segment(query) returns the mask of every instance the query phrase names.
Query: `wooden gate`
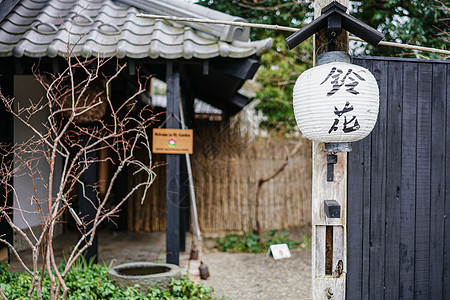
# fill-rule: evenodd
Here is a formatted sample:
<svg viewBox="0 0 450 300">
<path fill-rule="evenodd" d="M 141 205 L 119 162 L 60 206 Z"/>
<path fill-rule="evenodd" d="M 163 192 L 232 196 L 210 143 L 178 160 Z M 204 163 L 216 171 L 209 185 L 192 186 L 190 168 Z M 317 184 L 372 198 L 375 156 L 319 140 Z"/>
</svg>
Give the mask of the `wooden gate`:
<svg viewBox="0 0 450 300">
<path fill-rule="evenodd" d="M 368 68 L 377 78 L 380 89 L 380 112 L 378 121 L 372 134 L 364 140 L 353 144 L 353 150 L 349 155 L 348 178 L 348 264 L 347 299 L 450 299 L 450 128 L 450 62 L 425 60 L 386 58 L 364 58 L 354 58 L 354 63 Z"/>
</svg>

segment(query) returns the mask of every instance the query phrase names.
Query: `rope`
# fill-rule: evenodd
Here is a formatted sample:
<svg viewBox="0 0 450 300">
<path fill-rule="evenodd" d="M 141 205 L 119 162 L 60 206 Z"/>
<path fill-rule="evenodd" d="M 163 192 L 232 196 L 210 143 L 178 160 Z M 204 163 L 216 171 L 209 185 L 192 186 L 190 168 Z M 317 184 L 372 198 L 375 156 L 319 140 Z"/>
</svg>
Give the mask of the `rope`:
<svg viewBox="0 0 450 300">
<path fill-rule="evenodd" d="M 202 23 L 217 24 L 244 27 L 258 28 L 283 31 L 296 32 L 300 30 L 299 28 L 288 27 L 284 26 L 252 23 L 240 22 L 218 20 L 206 19 L 201 19 L 180 17 L 170 16 L 164 16 L 148 14 L 137 14 L 137 17 L 175 21 L 187 22 Z M 387 42 L 381 41 L 378 45 L 408 49 L 427 52 L 442 54 L 446 55 L 450 55 L 450 50 L 445 50 L 433 48 L 399 43 L 391 42 Z M 355 41 L 367 43 L 358 37 L 350 36 L 349 39 Z"/>
</svg>

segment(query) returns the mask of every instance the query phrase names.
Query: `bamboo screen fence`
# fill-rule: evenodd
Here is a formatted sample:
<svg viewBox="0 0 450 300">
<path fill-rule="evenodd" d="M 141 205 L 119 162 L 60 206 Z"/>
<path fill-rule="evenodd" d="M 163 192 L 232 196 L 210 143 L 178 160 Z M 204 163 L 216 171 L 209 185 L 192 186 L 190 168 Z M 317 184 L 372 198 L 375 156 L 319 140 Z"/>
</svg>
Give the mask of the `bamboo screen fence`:
<svg viewBox="0 0 450 300">
<path fill-rule="evenodd" d="M 215 122 L 195 120 L 194 154 L 191 156 L 200 227 L 204 231 L 247 231 L 256 229 L 256 195 L 257 183 L 260 178 L 269 176 L 282 165 L 286 157 L 286 146 L 290 151 L 299 140 L 287 140 L 260 138 L 251 139 L 242 135 L 238 126 L 229 126 L 227 122 Z M 283 229 L 311 224 L 311 143 L 303 138 L 300 151 L 290 159 L 288 164 L 281 174 L 263 185 L 260 200 L 260 216 L 263 229 Z M 145 202 L 129 201 L 128 206 L 128 228 L 134 231 L 158 231 L 165 230 L 165 167 L 156 168 L 157 178 Z M 136 176 L 129 176 L 129 185 L 140 179 Z M 154 157 L 155 161 L 164 162 L 164 155 Z"/>
</svg>

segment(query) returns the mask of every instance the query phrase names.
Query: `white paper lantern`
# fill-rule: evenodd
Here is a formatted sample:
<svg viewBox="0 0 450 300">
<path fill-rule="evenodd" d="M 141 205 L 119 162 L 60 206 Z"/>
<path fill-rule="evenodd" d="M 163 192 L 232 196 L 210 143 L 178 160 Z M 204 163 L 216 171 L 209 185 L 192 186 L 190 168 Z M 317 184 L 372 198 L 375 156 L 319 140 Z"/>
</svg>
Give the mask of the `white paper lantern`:
<svg viewBox="0 0 450 300">
<path fill-rule="evenodd" d="M 362 67 L 345 62 L 329 62 L 303 72 L 296 82 L 293 94 L 293 103 L 296 120 L 299 128 L 305 137 L 315 141 L 328 143 L 357 141 L 362 139 L 370 133 L 375 125 L 377 119 L 379 107 L 379 91 L 377 83 L 370 71 Z"/>
</svg>

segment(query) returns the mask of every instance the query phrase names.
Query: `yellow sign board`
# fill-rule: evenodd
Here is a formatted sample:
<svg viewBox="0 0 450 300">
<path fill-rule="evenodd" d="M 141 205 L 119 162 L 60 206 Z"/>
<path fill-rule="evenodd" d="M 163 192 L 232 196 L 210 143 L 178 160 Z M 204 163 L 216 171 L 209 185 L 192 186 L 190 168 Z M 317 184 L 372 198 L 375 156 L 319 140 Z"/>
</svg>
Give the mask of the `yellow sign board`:
<svg viewBox="0 0 450 300">
<path fill-rule="evenodd" d="M 185 153 L 193 154 L 193 130 L 191 129 L 181 130 L 183 129 L 160 129 L 154 128 L 153 130 L 152 149 L 153 153 L 176 154 L 187 154 Z"/>
</svg>

